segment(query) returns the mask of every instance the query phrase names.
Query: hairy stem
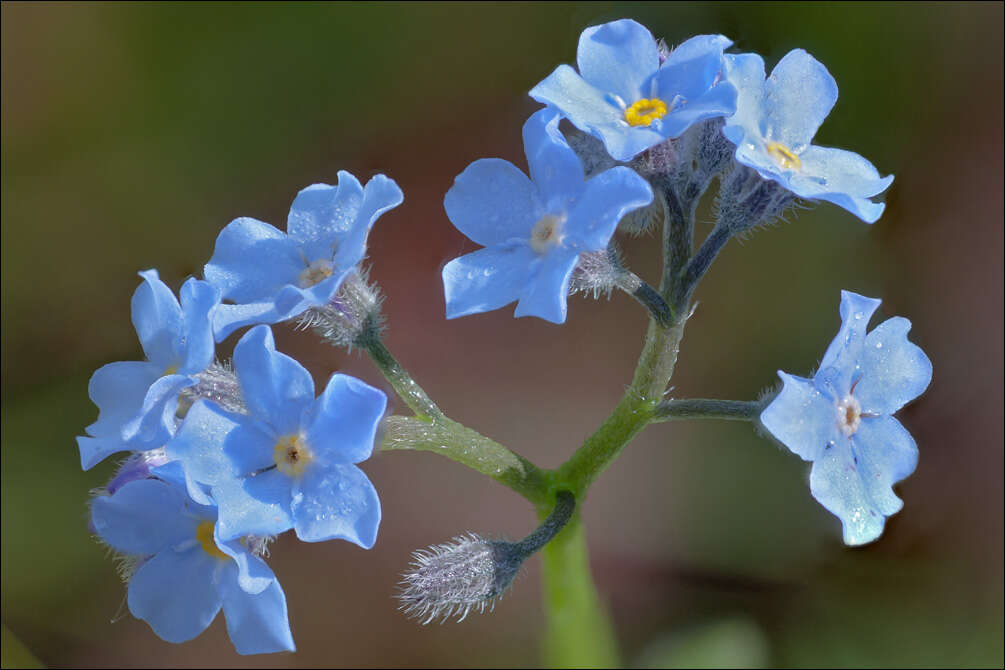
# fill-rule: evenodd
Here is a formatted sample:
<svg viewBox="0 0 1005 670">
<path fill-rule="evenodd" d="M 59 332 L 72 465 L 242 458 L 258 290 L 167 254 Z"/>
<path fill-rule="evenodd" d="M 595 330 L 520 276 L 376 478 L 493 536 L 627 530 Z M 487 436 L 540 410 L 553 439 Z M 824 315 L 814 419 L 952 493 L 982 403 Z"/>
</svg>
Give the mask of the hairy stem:
<svg viewBox="0 0 1005 670">
<path fill-rule="evenodd" d="M 669 325 L 672 315 L 670 308 L 657 290 L 632 272 L 625 270 L 615 286 L 633 297 L 648 310 L 650 317 L 665 327 Z"/>
<path fill-rule="evenodd" d="M 358 345 L 366 350 L 371 359 L 407 406 L 421 419 L 427 421 L 434 421 L 445 417 L 443 413 L 406 371 L 398 362 L 384 344 L 376 328 L 370 328 L 359 338 Z"/>
<path fill-rule="evenodd" d="M 687 304 L 697 285 L 719 253 L 731 237 L 731 233 L 728 227 L 717 224 L 681 272 L 671 303 L 678 310 L 686 309 Z"/>
<path fill-rule="evenodd" d="M 763 400 L 751 401 L 739 401 L 712 399 L 674 399 L 661 402 L 654 408 L 652 421 L 659 422 L 686 419 L 713 419 L 747 421 L 755 421 L 766 405 Z"/>
</svg>

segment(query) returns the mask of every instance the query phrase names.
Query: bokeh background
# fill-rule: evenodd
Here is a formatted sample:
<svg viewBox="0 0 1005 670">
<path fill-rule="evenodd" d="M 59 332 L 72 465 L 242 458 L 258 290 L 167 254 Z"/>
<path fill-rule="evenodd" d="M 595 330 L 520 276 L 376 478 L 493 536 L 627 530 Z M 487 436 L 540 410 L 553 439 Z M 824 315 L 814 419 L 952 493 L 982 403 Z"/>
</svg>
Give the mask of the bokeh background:
<svg viewBox="0 0 1005 670">
<path fill-rule="evenodd" d="M 372 275 L 385 291 L 389 347 L 449 414 L 549 468 L 559 465 L 618 401 L 640 348 L 646 317 L 631 299 L 572 299 L 565 326 L 512 317 L 510 309 L 446 322 L 439 271 L 445 261 L 476 248 L 449 225 L 441 200 L 457 173 L 478 157 L 498 156 L 523 165 L 520 124 L 537 106 L 525 93 L 560 63 L 574 62 L 577 35 L 586 25 L 632 16 L 672 44 L 698 33 L 721 32 L 773 64 L 790 49 L 802 46 L 828 65 L 842 92 L 816 143 L 857 150 L 895 178 L 884 217 L 871 228 L 834 206 L 821 206 L 727 247 L 697 294 L 700 306 L 687 331 L 673 395 L 749 399 L 774 382 L 776 369 L 810 373 L 838 327 L 839 289 L 884 298 L 879 318 L 905 314 L 936 369 L 930 391 L 899 415 L 921 446 L 918 471 L 897 489 L 906 502 L 878 543 L 855 550 L 842 547 L 839 523 L 809 496 L 808 466 L 740 424 L 673 423 L 645 430 L 593 488 L 585 506 L 593 569 L 628 665 L 865 666 L 1001 666 L 1003 659 L 1003 107 L 1003 4 L 464 4 L 158 5 L 2 4 L 2 605 L 4 665 L 29 662 L 22 646 L 48 666 L 531 666 L 538 662 L 541 614 L 538 557 L 491 614 L 424 628 L 397 613 L 392 594 L 411 551 L 465 531 L 520 538 L 535 524 L 530 506 L 508 490 L 434 454 L 382 453 L 364 465 L 383 497 L 384 517 L 379 543 L 368 552 L 346 543 L 303 545 L 284 535 L 270 559 L 287 592 L 298 653 L 245 659 L 234 654 L 220 619 L 194 643 L 170 646 L 121 609 L 124 593 L 111 562 L 86 530 L 87 491 L 106 482 L 114 463 L 81 473 L 74 438 L 97 416 L 85 390 L 94 368 L 142 355 L 129 321 L 129 299 L 141 269 L 156 267 L 175 289 L 210 257 L 219 228 L 241 214 L 282 225 L 295 192 L 346 169 L 363 178 L 384 171 L 404 188 L 405 204 L 380 219 L 371 236 Z M 317 344 L 310 334 L 278 327 L 279 346 L 305 362 L 320 383 L 339 369 L 383 385 L 368 360 Z M 651 279 L 658 273 L 656 237 L 622 240 L 632 268 Z"/>
</svg>

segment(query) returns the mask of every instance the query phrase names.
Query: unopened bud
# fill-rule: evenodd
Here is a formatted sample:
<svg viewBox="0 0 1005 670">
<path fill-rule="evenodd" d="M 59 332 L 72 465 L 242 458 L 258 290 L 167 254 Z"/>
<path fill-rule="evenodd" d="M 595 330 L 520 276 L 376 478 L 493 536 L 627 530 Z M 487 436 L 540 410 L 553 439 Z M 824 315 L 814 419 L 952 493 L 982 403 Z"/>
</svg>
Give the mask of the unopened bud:
<svg viewBox="0 0 1005 670">
<path fill-rule="evenodd" d="M 369 283 L 366 273 L 361 270 L 346 277 L 336 294 L 326 305 L 309 309 L 300 318 L 298 327 L 302 329 L 312 329 L 323 339 L 330 344 L 350 349 L 358 344 L 359 340 L 374 329 L 379 329 L 382 322 L 380 307 L 382 299 L 376 286 Z"/>
</svg>

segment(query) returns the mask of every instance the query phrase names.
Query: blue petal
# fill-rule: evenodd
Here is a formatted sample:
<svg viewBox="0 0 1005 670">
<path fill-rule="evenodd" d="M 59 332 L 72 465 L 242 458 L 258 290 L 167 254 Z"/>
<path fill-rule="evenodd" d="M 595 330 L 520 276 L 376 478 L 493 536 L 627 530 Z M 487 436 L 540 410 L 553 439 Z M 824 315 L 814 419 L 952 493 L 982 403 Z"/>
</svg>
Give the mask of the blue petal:
<svg viewBox="0 0 1005 670">
<path fill-rule="evenodd" d="M 250 417 L 225 411 L 212 403 L 203 400 L 194 403 L 174 438 L 164 447 L 169 458 L 182 461 L 187 475 L 197 482 L 209 485 L 216 485 L 233 478 L 243 476 L 274 464 L 272 453 L 275 437 L 264 431 L 260 423 Z"/>
<path fill-rule="evenodd" d="M 835 399 L 824 396 L 810 380 L 779 371 L 778 374 L 784 384 L 781 391 L 761 414 L 760 419 L 763 426 L 791 451 L 805 460 L 817 460 L 843 439 L 838 426 Z"/>
<path fill-rule="evenodd" d="M 788 188 L 801 197 L 825 200 L 841 206 L 869 224 L 875 222 L 884 210 L 884 204 L 872 202 L 869 198 L 886 190 L 893 181 L 892 175 L 883 178 L 869 161 L 856 153 L 834 148 L 811 146 L 800 154 L 801 169 L 793 174 L 789 181 Z"/>
<path fill-rule="evenodd" d="M 241 327 L 257 324 L 270 324 L 289 320 L 301 314 L 311 307 L 324 305 L 334 296 L 342 282 L 354 269 L 336 269 L 333 275 L 306 289 L 291 285 L 284 286 L 268 301 L 235 305 L 219 304 L 213 312 L 213 328 L 217 342 L 221 341 Z"/>
<path fill-rule="evenodd" d="M 139 567 L 129 582 L 128 597 L 129 609 L 134 616 L 147 622 L 158 636 L 168 642 L 179 643 L 193 639 L 208 627 L 221 607 L 221 597 L 213 576 L 222 559 L 212 557 L 197 545 L 181 552 L 169 549 L 159 553 Z"/>
<path fill-rule="evenodd" d="M 122 437 L 132 449 L 145 450 L 162 446 L 171 439 L 175 431 L 175 417 L 179 392 L 183 389 L 197 384 L 196 379 L 188 375 L 169 374 L 156 380 L 146 391 L 139 413 L 123 426 Z"/>
<path fill-rule="evenodd" d="M 736 90 L 729 82 L 721 82 L 702 95 L 689 101 L 670 112 L 667 116 L 653 124 L 666 137 L 675 138 L 681 135 L 694 124 L 707 119 L 731 115 L 736 108 Z"/>
<path fill-rule="evenodd" d="M 337 269 L 348 269 L 355 267 L 363 258 L 365 254 L 367 237 L 376 220 L 385 212 L 403 203 L 403 194 L 396 182 L 381 173 L 371 178 L 364 187 L 362 200 L 353 223 L 344 234 L 340 232 L 336 234 L 337 249 L 333 261 Z M 340 172 L 340 179 L 347 173 Z"/>
<path fill-rule="evenodd" d="M 654 94 L 669 105 L 679 94 L 689 103 L 706 93 L 720 77 L 723 66 L 723 51 L 732 44 L 731 40 L 721 35 L 701 35 L 689 39 L 674 49 L 661 67 L 655 78 L 656 90 Z"/>
<path fill-rule="evenodd" d="M 336 234 L 345 235 L 355 221 L 363 196 L 363 187 L 353 175 L 345 171 L 339 171 L 337 187 L 326 184 L 313 184 L 300 191 L 292 204 L 287 221 L 287 232 L 303 251 L 307 262 L 312 262 L 320 259 L 331 260 L 336 252 Z"/>
<path fill-rule="evenodd" d="M 244 398 L 250 414 L 267 423 L 275 432 L 278 437 L 299 432 L 303 413 L 314 402 L 314 384 L 310 373 L 293 358 L 276 351 L 271 329 L 267 326 L 257 326 L 244 335 L 235 347 L 233 360 Z"/>
<path fill-rule="evenodd" d="M 270 302 L 286 285 L 297 285 L 301 273 L 305 270 L 311 259 L 306 259 L 296 243 L 285 234 L 268 224 L 249 218 L 238 218 L 226 226 L 217 238 L 213 256 L 204 269 L 205 279 L 221 291 L 222 297 L 238 303 Z"/>
<path fill-rule="evenodd" d="M 605 171 L 588 180 L 568 215 L 564 232 L 570 239 L 564 243 L 578 247 L 580 251 L 598 251 L 606 248 L 621 218 L 630 211 L 652 203 L 653 192 L 647 181 L 627 167 L 619 166 Z"/>
<path fill-rule="evenodd" d="M 207 282 L 189 278 L 180 290 L 181 307 L 184 317 L 184 325 L 181 339 L 174 344 L 180 364 L 178 372 L 191 375 L 205 370 L 213 360 L 215 351 L 211 313 L 220 300 L 219 290 Z"/>
<path fill-rule="evenodd" d="M 523 126 L 523 141 L 533 183 L 535 184 L 547 211 L 555 212 L 564 210 L 568 201 L 572 199 L 583 184 L 584 176 L 579 158 L 570 147 L 559 129 L 560 114 L 554 108 L 546 108 L 533 114 Z"/>
<path fill-rule="evenodd" d="M 212 494 L 219 507 L 218 535 L 221 541 L 228 542 L 246 535 L 276 535 L 294 527 L 290 509 L 291 497 L 291 479 L 274 469 L 243 479 L 230 479 L 212 488 Z"/>
<path fill-rule="evenodd" d="M 484 246 L 499 244 L 515 238 L 527 239 L 533 226 L 545 213 L 537 188 L 523 172 L 507 161 L 491 158 L 477 160 L 471 164 L 458 176 L 444 198 L 444 207 L 449 219 L 458 230 L 475 242 Z"/>
<path fill-rule="evenodd" d="M 102 540 L 116 550 L 128 554 L 145 556 L 154 554 L 194 538 L 200 519 L 195 515 L 202 510 L 188 500 L 184 490 L 172 485 L 153 479 L 130 481 L 121 486 L 114 495 L 94 497 L 91 506 L 91 514 L 93 527 Z"/>
<path fill-rule="evenodd" d="M 856 468 L 863 481 L 865 492 L 874 507 L 888 517 L 900 510 L 904 503 L 893 493 L 892 486 L 912 474 L 917 466 L 918 450 L 915 442 L 907 430 L 895 418 L 888 416 L 863 417 L 857 432 L 851 438 L 857 459 Z"/>
<path fill-rule="evenodd" d="M 258 594 L 270 587 L 276 580 L 275 575 L 266 563 L 259 557 L 250 552 L 241 540 L 226 542 L 219 538 L 218 534 L 214 528 L 214 540 L 221 551 L 234 559 L 236 566 L 233 576 L 242 591 L 249 594 Z M 231 575 L 229 569 L 224 580 Z"/>
<path fill-rule="evenodd" d="M 659 59 L 657 45 L 649 30 L 634 20 L 623 19 L 588 28 L 581 33 L 577 51 L 577 63 L 582 77 L 593 86 L 603 91 L 617 94 L 627 106 L 649 95 L 644 86 L 659 67 Z"/>
<path fill-rule="evenodd" d="M 763 138 L 761 124 L 763 109 L 763 92 L 765 77 L 764 61 L 758 54 L 749 53 L 737 55 L 727 54 L 723 56 L 725 79 L 737 89 L 736 111 L 732 116 L 727 118 L 723 131 L 724 135 L 735 144 L 740 145 L 748 135 L 759 144 Z"/>
<path fill-rule="evenodd" d="M 576 265 L 579 255 L 579 250 L 559 247 L 549 251 L 535 264 L 533 279 L 525 286 L 514 314 L 515 317 L 536 316 L 550 322 L 559 324 L 565 322 L 567 311 L 567 299 L 571 275 Z"/>
<path fill-rule="evenodd" d="M 932 375 L 932 363 L 922 350 L 906 338 L 911 326 L 910 320 L 900 317 L 894 317 L 880 324 L 866 336 L 864 350 L 861 362 L 862 376 L 854 392 L 860 403 L 864 412 L 880 414 L 892 414 L 909 402 L 923 393 L 930 383 Z"/>
<path fill-rule="evenodd" d="M 91 377 L 88 390 L 90 399 L 99 407 L 99 419 L 85 429 L 90 437 L 78 437 L 82 469 L 88 470 L 111 454 L 133 448 L 126 444 L 122 436 L 122 428 L 139 413 L 147 391 L 152 383 L 159 377 L 160 370 L 151 363 L 130 361 L 110 363 L 99 368 Z"/>
<path fill-rule="evenodd" d="M 500 308 L 518 299 L 531 276 L 531 263 L 539 257 L 526 243 L 517 243 L 487 248 L 457 258 L 447 263 L 442 272 L 446 304 L 446 318 L 450 319 Z"/>
<path fill-rule="evenodd" d="M 356 465 L 315 463 L 307 469 L 302 478 L 295 484 L 292 511 L 297 537 L 303 541 L 314 542 L 336 539 L 344 539 L 369 550 L 375 543 L 381 516 L 381 509 L 377 493 L 367 476 Z"/>
<path fill-rule="evenodd" d="M 764 105 L 766 113 L 767 133 L 768 138 L 782 143 L 797 154 L 810 143 L 817 130 L 836 102 L 838 95 L 836 82 L 824 65 L 800 48 L 791 51 L 777 64 L 764 84 Z"/>
<path fill-rule="evenodd" d="M 818 388 L 829 393 L 838 401 L 851 391 L 852 384 L 861 378 L 860 363 L 864 347 L 867 325 L 872 315 L 881 303 L 879 299 L 868 298 L 849 291 L 842 291 L 841 296 L 840 313 L 842 320 L 841 328 L 823 356 L 818 372 L 814 377 L 814 382 Z"/>
<path fill-rule="evenodd" d="M 386 409 L 387 397 L 383 392 L 355 378 L 341 374 L 334 374 L 314 406 L 306 430 L 306 439 L 315 452 L 315 456 L 325 462 L 338 463 L 357 463 L 368 459 L 372 452 L 377 429 Z"/>
<path fill-rule="evenodd" d="M 131 302 L 132 321 L 147 359 L 163 371 L 181 362 L 176 360 L 175 343 L 182 335 L 183 313 L 173 293 L 159 278 L 156 269 L 138 273 L 144 280 L 134 293 Z"/>
<path fill-rule="evenodd" d="M 262 592 L 252 595 L 241 588 L 235 575 L 236 570 L 228 569 L 221 575 L 220 590 L 228 634 L 238 653 L 243 655 L 295 651 L 295 647 L 290 629 L 285 594 L 276 579 Z"/>
</svg>

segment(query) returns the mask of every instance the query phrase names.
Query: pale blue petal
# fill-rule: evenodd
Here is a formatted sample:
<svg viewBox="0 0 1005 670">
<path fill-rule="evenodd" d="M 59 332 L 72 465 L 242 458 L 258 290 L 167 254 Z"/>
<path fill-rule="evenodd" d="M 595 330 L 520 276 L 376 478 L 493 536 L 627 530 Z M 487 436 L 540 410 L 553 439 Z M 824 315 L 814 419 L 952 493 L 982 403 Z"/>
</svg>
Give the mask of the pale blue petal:
<svg viewBox="0 0 1005 670">
<path fill-rule="evenodd" d="M 248 325 L 276 323 L 294 318 L 313 306 L 321 306 L 328 302 L 335 294 L 342 281 L 353 270 L 346 269 L 337 271 L 331 276 L 313 286 L 304 289 L 297 286 L 289 285 L 283 287 L 267 301 L 235 305 L 219 304 L 213 312 L 213 328 L 217 342 L 221 341 L 238 329 Z"/>
<path fill-rule="evenodd" d="M 721 82 L 703 94 L 677 107 L 662 119 L 653 122 L 652 126 L 665 136 L 671 138 L 678 137 L 694 124 L 707 119 L 731 115 L 736 108 L 736 90 L 729 82 Z"/>
<path fill-rule="evenodd" d="M 107 364 L 98 369 L 91 377 L 88 390 L 90 398 L 99 409 L 99 416 L 96 422 L 87 427 L 88 437 L 78 437 L 82 469 L 88 470 L 111 454 L 133 448 L 126 444 L 122 436 L 122 431 L 126 423 L 134 418 L 141 410 L 143 401 L 150 386 L 159 376 L 160 370 L 151 363 L 128 361 Z"/>
<path fill-rule="evenodd" d="M 285 595 L 278 581 L 274 579 L 266 589 L 254 595 L 247 592 L 242 588 L 235 577 L 236 571 L 228 568 L 221 576 L 220 589 L 228 634 L 237 652 L 242 655 L 271 653 L 296 650 L 290 629 Z"/>
<path fill-rule="evenodd" d="M 169 549 L 161 552 L 140 566 L 130 579 L 128 591 L 128 607 L 134 616 L 147 622 L 158 636 L 168 642 L 179 643 L 193 639 L 208 627 L 221 607 L 221 597 L 213 576 L 221 559 L 210 556 L 197 545 L 181 552 Z"/>
<path fill-rule="evenodd" d="M 205 279 L 220 290 L 223 298 L 239 303 L 271 302 L 284 286 L 297 284 L 301 275 L 311 260 L 305 258 L 295 242 L 273 226 L 251 218 L 238 218 L 226 226 L 219 234 L 212 258 L 204 268 Z"/>
<path fill-rule="evenodd" d="M 396 182 L 380 173 L 371 178 L 364 187 L 362 201 L 356 214 L 355 220 L 347 231 L 335 233 L 336 251 L 333 262 L 337 269 L 350 269 L 356 266 L 365 256 L 367 237 L 376 220 L 385 212 L 403 203 L 403 194 Z M 342 174 L 349 174 L 340 172 L 340 179 Z"/>
<path fill-rule="evenodd" d="M 337 187 L 326 184 L 314 184 L 300 191 L 292 204 L 287 221 L 287 232 L 303 251 L 307 263 L 321 259 L 332 260 L 337 249 L 336 234 L 345 235 L 354 224 L 363 199 L 363 187 L 351 173 L 339 170 Z"/>
<path fill-rule="evenodd" d="M 797 153 L 810 143 L 817 130 L 832 108 L 838 97 L 837 84 L 824 65 L 800 48 L 791 51 L 776 65 L 764 86 L 764 105 L 768 139 L 780 142 Z"/>
<path fill-rule="evenodd" d="M 581 33 L 577 51 L 577 63 L 581 76 L 593 86 L 603 91 L 617 94 L 628 106 L 641 98 L 648 97 L 648 91 L 644 88 L 659 66 L 659 59 L 657 45 L 649 30 L 637 22 L 630 19 L 623 19 L 588 28 Z"/>
<path fill-rule="evenodd" d="M 911 326 L 910 321 L 902 317 L 894 317 L 882 323 L 867 335 L 861 363 L 862 376 L 854 392 L 865 413 L 892 414 L 925 391 L 932 378 L 932 363 L 923 351 L 906 338 Z"/>
<path fill-rule="evenodd" d="M 548 212 L 563 211 L 568 201 L 572 199 L 583 184 L 584 178 L 582 166 L 576 153 L 571 149 L 559 128 L 560 115 L 558 111 L 552 108 L 546 108 L 533 114 L 523 126 L 523 141 L 532 179 Z"/>
<path fill-rule="evenodd" d="M 124 425 L 122 431 L 123 438 L 132 449 L 145 450 L 163 446 L 175 433 L 175 416 L 177 407 L 178 395 L 182 389 L 195 385 L 197 380 L 189 375 L 169 374 L 154 381 L 146 391 L 139 413 Z"/>
<path fill-rule="evenodd" d="M 132 295 L 131 306 L 132 321 L 147 359 L 163 371 L 181 362 L 176 359 L 175 342 L 182 335 L 183 317 L 182 311 L 172 291 L 159 278 L 156 269 L 138 273 L 144 280 Z"/>
<path fill-rule="evenodd" d="M 93 528 L 104 542 L 119 552 L 141 556 L 152 555 L 195 537 L 196 529 L 200 522 L 200 508 L 188 500 L 184 490 L 170 484 L 152 479 L 143 479 L 129 482 L 119 487 L 114 495 L 95 497 L 91 504 L 91 516 Z"/>
<path fill-rule="evenodd" d="M 371 455 L 378 426 L 386 410 L 387 400 L 385 393 L 355 378 L 341 374 L 334 374 L 322 394 L 317 398 L 306 426 L 306 438 L 317 458 L 327 463 L 357 463 L 368 459 Z"/>
<path fill-rule="evenodd" d="M 813 463 L 810 478 L 811 493 L 817 501 L 842 521 L 844 542 L 849 545 L 860 545 L 875 541 L 882 533 L 886 518 L 870 498 L 855 460 L 851 442 L 844 438 Z"/>
<path fill-rule="evenodd" d="M 234 367 L 240 383 L 245 401 L 251 415 L 267 423 L 278 437 L 299 432 L 302 414 L 314 402 L 314 384 L 310 373 L 294 359 L 276 350 L 271 329 L 267 326 L 258 326 L 245 333 L 234 349 Z"/>
<path fill-rule="evenodd" d="M 736 112 L 727 119 L 722 133 L 733 143 L 739 145 L 747 138 L 759 145 L 763 137 L 762 119 L 763 111 L 763 92 L 765 77 L 764 61 L 758 54 L 749 53 L 736 55 L 726 54 L 723 58 L 725 78 L 737 89 Z"/>
<path fill-rule="evenodd" d="M 893 176 L 882 177 L 869 161 L 856 153 L 835 148 L 811 146 L 800 154 L 801 169 L 790 176 L 788 188 L 801 197 L 825 200 L 841 206 L 869 224 L 878 219 L 884 208 L 883 203 L 875 203 L 868 199 L 887 189 L 893 180 Z"/>
<path fill-rule="evenodd" d="M 854 451 L 853 463 L 862 479 L 865 492 L 875 509 L 887 517 L 900 510 L 904 503 L 893 493 L 892 486 L 914 472 L 918 458 L 918 451 L 915 441 L 906 429 L 891 416 L 862 417 L 858 430 L 851 438 Z"/>
<path fill-rule="evenodd" d="M 860 360 L 863 354 L 867 326 L 872 315 L 882 302 L 878 299 L 868 298 L 849 291 L 842 291 L 841 296 L 840 313 L 842 320 L 841 328 L 822 358 L 819 369 L 814 378 L 814 382 L 820 390 L 831 394 L 838 401 L 850 392 L 852 384 L 861 378 Z"/>
<path fill-rule="evenodd" d="M 168 458 L 182 460 L 187 474 L 197 482 L 213 486 L 234 478 L 246 475 L 274 464 L 272 452 L 276 437 L 268 434 L 260 423 L 251 417 L 225 411 L 213 403 L 198 399 L 190 409 L 176 435 L 165 447 Z"/>
<path fill-rule="evenodd" d="M 689 39 L 674 49 L 656 74 L 654 95 L 662 100 L 669 106 L 678 94 L 689 104 L 706 93 L 720 79 L 723 67 L 723 50 L 731 45 L 732 41 L 721 35 L 701 35 Z"/>
<path fill-rule="evenodd" d="M 821 393 L 811 380 L 806 379 L 779 371 L 778 375 L 783 380 L 783 388 L 760 415 L 761 424 L 779 441 L 804 460 L 815 460 L 821 457 L 843 438 L 838 425 L 838 418 L 835 400 Z"/>
<path fill-rule="evenodd" d="M 533 226 L 545 213 L 537 188 L 524 173 L 511 163 L 501 159 L 491 158 L 477 160 L 471 164 L 458 176 L 444 198 L 444 206 L 449 219 L 458 230 L 475 242 L 484 246 L 490 246 L 503 243 L 515 238 L 528 239 Z"/>
<path fill-rule="evenodd" d="M 235 579 L 240 589 L 249 594 L 258 594 L 271 586 L 276 580 L 274 573 L 262 559 L 249 551 L 241 539 L 226 542 L 219 538 L 218 534 L 214 528 L 214 540 L 218 548 L 224 553 L 233 558 L 236 564 L 236 569 L 232 572 L 228 569 L 228 577 Z"/>
<path fill-rule="evenodd" d="M 333 539 L 344 539 L 369 550 L 375 543 L 381 516 L 380 503 L 376 491 L 367 476 L 356 465 L 315 463 L 307 469 L 301 479 L 294 486 L 292 510 L 297 537 L 303 541 L 315 542 Z"/>
<path fill-rule="evenodd" d="M 568 215 L 563 233 L 568 237 L 562 244 L 576 247 L 580 251 L 597 251 L 606 249 L 619 221 L 628 212 L 651 203 L 654 196 L 648 182 L 632 170 L 622 165 L 605 171 L 588 180 Z"/>
<path fill-rule="evenodd" d="M 219 517 L 217 533 L 222 542 L 228 542 L 246 535 L 256 535 L 263 536 L 280 534 L 293 526 L 290 508 L 291 498 L 291 478 L 274 469 L 243 479 L 228 480 L 212 488 L 212 494 L 219 507 Z"/>
<path fill-rule="evenodd" d="M 457 258 L 447 263 L 442 272 L 446 304 L 446 318 L 450 319 L 500 308 L 518 299 L 531 276 L 531 264 L 538 256 L 527 243 L 517 243 L 483 249 Z"/>
<path fill-rule="evenodd" d="M 536 316 L 550 322 L 558 324 L 565 322 L 567 313 L 567 300 L 571 275 L 576 265 L 579 255 L 579 250 L 557 247 L 547 252 L 533 267 L 533 279 L 525 285 L 515 312 L 514 317 Z"/>
<path fill-rule="evenodd" d="M 215 350 L 211 313 L 220 300 L 219 290 L 210 284 L 193 278 L 186 281 L 180 292 L 181 307 L 184 317 L 184 325 L 181 337 L 175 344 L 179 366 L 178 372 L 182 374 L 195 374 L 202 371 L 212 363 Z"/>
</svg>

